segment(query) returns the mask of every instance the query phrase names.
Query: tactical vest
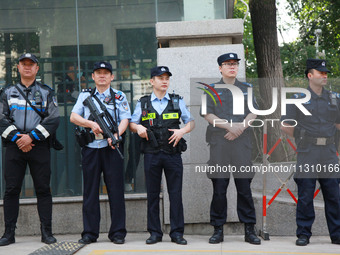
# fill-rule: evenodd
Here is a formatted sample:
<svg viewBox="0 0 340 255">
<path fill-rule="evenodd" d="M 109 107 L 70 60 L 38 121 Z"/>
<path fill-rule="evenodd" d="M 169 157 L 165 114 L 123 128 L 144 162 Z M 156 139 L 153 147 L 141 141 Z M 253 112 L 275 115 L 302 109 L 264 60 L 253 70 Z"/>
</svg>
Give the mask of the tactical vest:
<svg viewBox="0 0 340 255">
<path fill-rule="evenodd" d="M 152 106 L 151 101 L 151 96 L 145 96 L 140 99 L 142 111 L 141 124 L 149 130 L 153 132 L 158 145 L 156 148 L 151 140 L 142 139 L 141 148 L 142 153 L 156 153 L 160 151 L 171 154 L 181 152 L 180 143 L 178 143 L 176 147 L 173 147 L 173 143 L 169 144 L 169 137 L 174 133 L 167 129 L 179 129 L 181 113 L 179 106 L 179 96 L 175 94 L 169 94 L 170 98 L 167 106 L 160 116 Z"/>
</svg>

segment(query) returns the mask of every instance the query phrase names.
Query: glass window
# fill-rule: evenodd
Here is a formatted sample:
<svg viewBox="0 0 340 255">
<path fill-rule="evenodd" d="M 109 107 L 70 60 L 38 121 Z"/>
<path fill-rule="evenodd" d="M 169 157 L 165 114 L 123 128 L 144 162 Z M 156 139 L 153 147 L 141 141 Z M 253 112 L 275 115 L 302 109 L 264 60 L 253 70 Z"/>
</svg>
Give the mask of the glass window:
<svg viewBox="0 0 340 255">
<path fill-rule="evenodd" d="M 61 151 L 52 151 L 52 176 L 51 185 L 53 196 L 75 196 L 82 195 L 82 183 L 80 147 L 76 142 L 74 134 L 75 126 L 69 122 L 70 113 L 81 89 L 96 86 L 91 78 L 93 63 L 102 60 L 109 61 L 114 68 L 115 79 L 112 86 L 124 92 L 127 96 L 133 112 L 137 100 L 143 95 L 151 93 L 152 89 L 149 80 L 149 69 L 157 64 L 157 40 L 155 34 L 155 26 L 156 22 L 225 18 L 225 1 L 219 0 L 204 1 L 200 0 L 105 0 L 98 1 L 88 0 L 37 0 L 33 1 L 19 0 L 1 0 L 0 5 L 0 87 L 18 82 L 17 59 L 23 52 L 30 52 L 36 54 L 40 60 L 40 68 L 37 78 L 54 89 L 59 102 L 60 118 L 60 125 L 57 132 L 58 139 L 64 144 L 65 148 Z M 145 192 L 143 164 L 143 159 L 139 151 L 140 138 L 128 131 L 126 136 L 125 149 L 125 170 L 126 192 Z M 33 183 L 28 173 L 23 186 L 21 197 L 29 197 L 34 196 Z M 3 168 L 0 168 L 0 196 L 2 199 L 4 190 Z M 103 183 L 101 193 L 106 194 L 106 188 Z"/>
</svg>

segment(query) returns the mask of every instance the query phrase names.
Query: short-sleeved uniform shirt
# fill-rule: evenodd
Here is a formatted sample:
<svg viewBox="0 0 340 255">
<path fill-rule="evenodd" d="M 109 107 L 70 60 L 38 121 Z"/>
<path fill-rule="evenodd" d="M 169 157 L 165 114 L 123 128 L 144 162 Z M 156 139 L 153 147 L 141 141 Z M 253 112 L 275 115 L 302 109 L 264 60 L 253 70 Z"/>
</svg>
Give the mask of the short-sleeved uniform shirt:
<svg viewBox="0 0 340 255">
<path fill-rule="evenodd" d="M 110 88 L 110 87 L 101 94 L 100 94 L 97 89 L 93 96 L 96 96 L 106 107 L 109 112 L 115 121 L 117 116 L 117 122 L 118 126 L 123 119 L 131 119 L 131 114 L 129 105 L 126 96 L 123 92 Z M 71 111 L 78 114 L 86 119 L 88 119 L 91 113 L 88 107 L 83 105 L 84 100 L 89 96 L 90 96 L 90 92 L 82 92 L 79 96 L 76 103 Z M 108 146 L 107 139 L 103 139 L 99 140 L 95 140 L 87 145 L 86 146 L 90 148 L 103 148 Z M 115 100 L 110 100 L 111 96 L 110 89 L 111 89 L 116 93 Z M 96 106 L 99 111 L 102 112 L 98 103 L 93 97 L 92 99 Z M 116 113 L 114 113 L 114 107 L 113 102 L 115 101 L 116 107 Z M 105 103 L 109 101 L 109 104 Z"/>
<path fill-rule="evenodd" d="M 167 106 L 169 101 L 171 100 L 168 91 L 162 99 L 158 99 L 154 93 L 151 94 L 151 102 L 152 106 L 160 116 Z M 195 119 L 193 117 L 187 108 L 185 102 L 181 97 L 179 101 L 179 105 L 181 112 L 181 118 L 184 124 L 185 124 Z M 138 101 L 131 119 L 131 122 L 138 124 L 140 124 L 140 122 L 142 114 L 142 110 L 140 101 Z"/>
</svg>

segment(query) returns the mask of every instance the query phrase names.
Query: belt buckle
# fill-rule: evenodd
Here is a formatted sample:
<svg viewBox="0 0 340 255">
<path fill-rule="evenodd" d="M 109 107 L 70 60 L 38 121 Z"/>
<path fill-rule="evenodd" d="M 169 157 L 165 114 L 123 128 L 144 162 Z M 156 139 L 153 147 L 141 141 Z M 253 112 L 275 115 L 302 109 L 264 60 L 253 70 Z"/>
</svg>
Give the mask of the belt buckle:
<svg viewBox="0 0 340 255">
<path fill-rule="evenodd" d="M 318 137 L 320 138 L 316 138 L 316 145 L 318 145 L 322 146 L 327 145 L 327 138 L 323 137 Z"/>
</svg>

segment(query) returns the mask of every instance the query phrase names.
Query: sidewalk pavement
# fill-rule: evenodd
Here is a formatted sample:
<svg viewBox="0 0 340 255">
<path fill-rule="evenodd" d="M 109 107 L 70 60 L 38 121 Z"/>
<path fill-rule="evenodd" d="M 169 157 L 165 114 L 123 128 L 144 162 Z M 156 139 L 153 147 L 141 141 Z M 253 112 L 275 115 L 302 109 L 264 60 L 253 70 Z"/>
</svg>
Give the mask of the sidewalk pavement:
<svg viewBox="0 0 340 255">
<path fill-rule="evenodd" d="M 97 242 L 87 245 L 74 254 L 77 255 L 154 255 L 198 255 L 196 254 L 209 255 L 231 254 L 242 255 L 262 254 L 269 255 L 285 254 L 294 255 L 319 255 L 340 254 L 340 245 L 331 244 L 329 236 L 315 236 L 310 239 L 310 244 L 304 247 L 299 247 L 295 245 L 296 238 L 292 236 L 271 236 L 269 241 L 262 240 L 262 245 L 253 245 L 244 242 L 244 237 L 240 235 L 234 236 L 225 235 L 225 241 L 220 244 L 208 244 L 209 236 L 193 235 L 185 235 L 189 245 L 178 245 L 171 242 L 169 236 L 164 235 L 162 242 L 152 245 L 146 245 L 145 240 L 149 237 L 149 233 L 128 233 L 125 244 L 121 245 L 116 245 L 109 241 L 106 234 L 102 233 Z M 44 246 L 40 241 L 40 236 L 18 236 L 15 243 L 8 246 L 0 247 L 0 255 L 26 255 Z M 77 242 L 81 235 L 56 235 L 57 241 L 72 241 Z"/>
</svg>

